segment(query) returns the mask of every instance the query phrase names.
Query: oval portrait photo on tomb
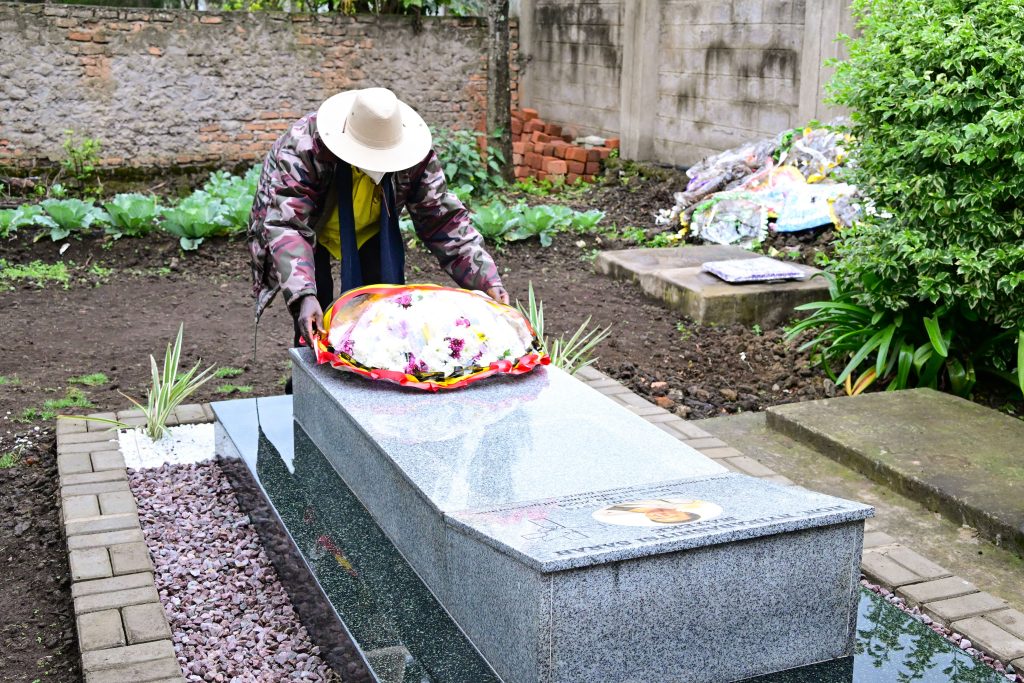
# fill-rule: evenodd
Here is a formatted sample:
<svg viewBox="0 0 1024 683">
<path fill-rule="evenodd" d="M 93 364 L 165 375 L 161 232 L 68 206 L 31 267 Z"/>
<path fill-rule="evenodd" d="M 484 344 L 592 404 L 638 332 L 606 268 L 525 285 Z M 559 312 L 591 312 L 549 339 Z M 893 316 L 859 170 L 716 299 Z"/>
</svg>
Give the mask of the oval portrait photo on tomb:
<svg viewBox="0 0 1024 683">
<path fill-rule="evenodd" d="M 606 507 L 596 511 L 592 515 L 595 520 L 603 523 L 620 525 L 653 527 L 684 524 L 716 518 L 722 514 L 722 508 L 714 503 L 700 500 L 677 498 L 662 498 L 625 502 Z"/>
</svg>

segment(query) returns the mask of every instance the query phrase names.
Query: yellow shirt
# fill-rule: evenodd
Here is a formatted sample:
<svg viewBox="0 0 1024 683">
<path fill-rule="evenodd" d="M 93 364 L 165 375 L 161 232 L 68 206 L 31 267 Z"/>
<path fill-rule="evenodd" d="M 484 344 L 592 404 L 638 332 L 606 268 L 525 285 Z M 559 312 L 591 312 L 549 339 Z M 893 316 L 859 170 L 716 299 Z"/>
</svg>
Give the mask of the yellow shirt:
<svg viewBox="0 0 1024 683">
<path fill-rule="evenodd" d="M 379 233 L 381 212 L 381 193 L 377 191 L 377 186 L 369 176 L 352 166 L 352 200 L 357 248 Z M 333 257 L 341 259 L 340 227 L 339 210 L 342 202 L 339 197 L 338 206 L 332 213 L 327 222 L 317 236 L 318 243 L 324 246 Z"/>
</svg>

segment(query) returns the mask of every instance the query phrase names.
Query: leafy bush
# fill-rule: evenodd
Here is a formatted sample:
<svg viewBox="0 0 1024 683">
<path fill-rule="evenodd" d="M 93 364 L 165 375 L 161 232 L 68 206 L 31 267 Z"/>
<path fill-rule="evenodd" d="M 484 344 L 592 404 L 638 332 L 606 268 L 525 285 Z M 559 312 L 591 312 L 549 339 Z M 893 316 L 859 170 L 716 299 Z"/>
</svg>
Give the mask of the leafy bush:
<svg viewBox="0 0 1024 683">
<path fill-rule="evenodd" d="M 50 228 L 50 238 L 54 241 L 64 240 L 73 233 L 80 233 L 88 231 L 93 225 L 105 225 L 109 220 L 109 216 L 103 211 L 91 203 L 72 198 L 73 199 L 49 199 L 39 203 L 46 215 L 39 215 L 34 218 L 35 224 Z M 40 234 L 36 239 L 40 239 L 44 234 Z"/>
<path fill-rule="evenodd" d="M 205 238 L 224 234 L 226 229 L 221 217 L 224 207 L 220 200 L 215 199 L 201 189 L 180 202 L 176 207 L 163 209 L 162 229 L 179 238 L 179 242 L 183 250 L 197 250 Z"/>
<path fill-rule="evenodd" d="M 859 142 L 858 163 L 851 178 L 872 198 L 877 210 L 841 235 L 837 248 L 838 260 L 829 267 L 836 277 L 832 302 L 858 308 L 818 309 L 815 319 L 825 330 L 820 338 L 825 362 L 850 355 L 859 369 L 895 330 L 885 358 L 878 358 L 873 368 L 896 386 L 918 383 L 968 392 L 970 368 L 988 369 L 1007 378 L 1016 363 L 1017 383 L 1024 389 L 1024 352 L 1024 187 L 1024 50 L 1020 27 L 1024 15 L 1019 4 L 996 0 L 854 0 L 862 35 L 849 43 L 850 59 L 838 65 L 832 91 L 835 102 L 853 109 L 853 132 Z M 917 361 L 908 372 L 906 362 L 892 362 L 897 333 L 911 346 Z M 931 356 L 924 349 L 922 330 L 927 334 Z M 830 318 L 836 311 L 845 311 L 841 321 Z M 865 346 L 852 347 L 866 334 Z"/>
<path fill-rule="evenodd" d="M 477 140 L 478 133 L 474 131 L 441 129 L 433 133 L 434 145 L 440 160 L 443 165 L 447 183 L 463 201 L 473 198 L 484 198 L 505 185 L 500 173 L 506 161 L 500 150 L 492 146 L 487 147 L 486 160 L 481 153 Z"/>
<path fill-rule="evenodd" d="M 109 215 L 109 224 L 106 230 L 115 240 L 123 236 L 138 237 L 149 233 L 154 227 L 161 210 L 158 205 L 155 197 L 139 194 L 129 193 L 116 195 L 111 201 L 105 203 L 104 207 Z"/>
<path fill-rule="evenodd" d="M 838 289 L 835 278 L 828 274 L 832 300 L 807 304 L 796 308 L 801 311 L 812 311 L 811 316 L 788 329 L 788 337 L 791 341 L 812 328 L 820 331 L 800 348 L 819 353 L 822 366 L 836 384 L 846 383 L 848 394 L 858 394 L 879 379 L 886 381 L 888 391 L 917 386 L 948 389 L 959 395 L 968 395 L 977 381 L 976 358 L 985 358 L 993 348 L 1015 341 L 1016 331 L 1006 330 L 992 336 L 987 328 L 978 326 L 978 315 L 965 306 L 951 308 L 920 305 L 898 312 L 886 311 L 875 312 L 856 303 L 856 296 Z M 985 369 L 1013 382 L 1013 376 L 992 366 Z M 867 366 L 855 379 L 857 369 Z"/>
<path fill-rule="evenodd" d="M 66 156 L 60 163 L 63 170 L 78 186 L 85 195 L 97 196 L 101 190 L 97 174 L 97 168 L 100 162 L 100 152 L 102 145 L 99 140 L 88 137 L 79 138 L 73 130 L 64 130 L 65 138 L 62 147 Z"/>
</svg>

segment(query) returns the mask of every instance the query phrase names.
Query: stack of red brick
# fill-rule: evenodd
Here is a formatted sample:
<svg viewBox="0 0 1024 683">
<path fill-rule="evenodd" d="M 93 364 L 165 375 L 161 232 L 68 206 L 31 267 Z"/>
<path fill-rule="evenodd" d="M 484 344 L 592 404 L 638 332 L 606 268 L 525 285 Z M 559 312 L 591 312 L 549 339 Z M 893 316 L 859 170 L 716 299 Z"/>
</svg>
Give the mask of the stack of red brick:
<svg viewBox="0 0 1024 683">
<path fill-rule="evenodd" d="M 603 161 L 607 159 L 612 149 L 619 148 L 619 140 L 615 138 L 605 140 L 604 146 L 588 146 L 573 144 L 576 137 L 571 130 L 563 130 L 561 125 L 546 123 L 540 119 L 536 109 L 512 110 L 513 161 L 517 178 L 534 177 L 538 179 L 554 181 L 561 180 L 571 184 L 581 178 L 587 182 L 592 182 L 601 171 Z"/>
</svg>

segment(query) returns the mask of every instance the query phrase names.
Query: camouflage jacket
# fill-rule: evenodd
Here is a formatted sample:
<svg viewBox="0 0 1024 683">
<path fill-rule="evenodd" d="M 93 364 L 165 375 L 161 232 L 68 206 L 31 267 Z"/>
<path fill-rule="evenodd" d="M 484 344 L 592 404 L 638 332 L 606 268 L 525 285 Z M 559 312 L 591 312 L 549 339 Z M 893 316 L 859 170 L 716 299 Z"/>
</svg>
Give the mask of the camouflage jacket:
<svg viewBox="0 0 1024 683">
<path fill-rule="evenodd" d="M 264 162 L 250 218 L 247 235 L 250 252 L 257 320 L 280 290 L 289 306 L 305 295 L 316 293 L 313 259 L 317 228 L 328 218 L 327 208 L 339 199 L 331 196 L 334 172 L 338 160 L 324 145 L 317 134 L 315 113 L 310 113 L 298 121 L 274 143 Z M 465 207 L 447 188 L 442 166 L 432 149 L 421 162 L 412 168 L 393 174 L 397 209 L 407 208 L 420 237 L 455 281 L 464 288 L 482 290 L 502 285 L 497 269 L 478 232 L 472 227 Z"/>
</svg>

